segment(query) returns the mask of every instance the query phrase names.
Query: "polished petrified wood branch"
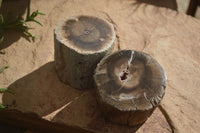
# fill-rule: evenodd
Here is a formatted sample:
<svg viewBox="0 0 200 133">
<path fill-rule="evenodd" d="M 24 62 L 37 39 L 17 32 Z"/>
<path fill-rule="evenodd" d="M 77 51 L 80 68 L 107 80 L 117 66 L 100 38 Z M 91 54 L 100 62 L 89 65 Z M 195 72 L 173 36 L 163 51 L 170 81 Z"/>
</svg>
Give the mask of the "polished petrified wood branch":
<svg viewBox="0 0 200 133">
<path fill-rule="evenodd" d="M 98 65 L 96 69 L 94 77 L 97 88 L 98 100 L 103 111 L 106 117 L 111 121 L 122 124 L 132 125 L 136 125 L 141 124 L 146 121 L 148 117 L 152 114 L 153 110 L 157 107 L 163 97 L 165 93 L 166 79 L 167 81 L 166 75 L 163 69 L 156 60 L 149 55 L 145 53 L 136 51 L 128 50 L 122 50 L 124 51 L 119 51 L 112 54 L 106 57 L 104 57 Z"/>
<path fill-rule="evenodd" d="M 113 25 L 106 21 L 97 17 L 89 16 L 74 16 L 59 23 L 55 30 L 54 36 L 55 40 L 55 64 L 57 73 L 60 79 L 65 83 L 69 84 L 73 87 L 79 89 L 92 88 L 94 84 L 93 77 L 94 71 L 98 62 L 107 54 L 113 49 L 115 37 L 116 37 Z"/>
</svg>

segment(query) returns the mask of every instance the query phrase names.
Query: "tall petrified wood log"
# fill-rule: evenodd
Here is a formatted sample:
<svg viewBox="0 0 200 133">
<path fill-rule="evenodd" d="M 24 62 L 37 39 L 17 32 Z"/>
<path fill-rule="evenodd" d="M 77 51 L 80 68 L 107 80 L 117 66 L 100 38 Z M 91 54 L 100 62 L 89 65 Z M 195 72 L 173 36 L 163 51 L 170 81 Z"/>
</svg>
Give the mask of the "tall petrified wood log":
<svg viewBox="0 0 200 133">
<path fill-rule="evenodd" d="M 90 88 L 94 86 L 93 76 L 97 63 L 107 54 L 113 49 L 115 37 L 116 37 L 113 25 L 106 21 L 97 17 L 89 16 L 75 16 L 60 22 L 57 26 L 55 30 L 54 36 L 55 44 L 55 65 L 59 78 L 65 83 L 70 84 L 73 88 L 81 89 Z"/>
<path fill-rule="evenodd" d="M 158 105 L 162 99 L 165 93 L 166 82 L 167 80 L 166 75 L 163 69 L 156 60 L 149 55 L 145 53 L 136 51 L 128 50 L 123 50 L 114 53 L 106 57 L 104 57 L 98 65 L 96 69 L 94 77 L 97 88 L 98 100 L 105 116 L 111 121 L 116 123 L 130 125 L 137 125 L 141 124 L 146 121 L 148 117 L 152 114 L 153 111 Z"/>
</svg>

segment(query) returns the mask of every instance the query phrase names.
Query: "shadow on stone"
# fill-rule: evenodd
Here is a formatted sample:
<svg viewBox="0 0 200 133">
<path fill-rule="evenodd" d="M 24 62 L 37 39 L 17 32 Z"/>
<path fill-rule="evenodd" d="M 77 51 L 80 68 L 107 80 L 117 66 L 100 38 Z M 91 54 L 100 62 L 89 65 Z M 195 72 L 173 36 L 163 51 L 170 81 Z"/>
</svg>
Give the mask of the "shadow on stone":
<svg viewBox="0 0 200 133">
<path fill-rule="evenodd" d="M 17 18 L 20 13 L 21 14 L 23 15 L 25 12 L 27 8 L 28 2 L 28 0 L 4 0 L 0 9 L 0 14 L 2 14 L 4 18 L 4 22 L 7 18 L 9 13 L 13 14 L 12 15 L 11 21 L 12 20 L 18 19 Z M 28 40 L 28 39 L 21 31 L 15 30 L 7 30 L 4 34 L 4 40 L 0 45 L 0 50 L 8 47 L 14 42 L 15 42 L 21 38 L 19 37 L 23 37 Z"/>
<path fill-rule="evenodd" d="M 141 4 L 145 3 L 143 4 L 148 4 L 153 5 L 159 7 L 163 7 L 168 8 L 173 10 L 177 10 L 177 4 L 176 0 L 128 0 L 132 2 L 131 3 L 130 5 L 134 7 L 134 11 L 136 11 L 141 5 Z"/>
<path fill-rule="evenodd" d="M 17 110 L 25 114 L 23 116 L 28 118 L 27 114 L 32 113 L 36 114 L 41 118 L 52 122 L 57 124 L 66 125 L 72 125 L 76 127 L 80 127 L 84 129 L 86 128 L 95 131 L 108 131 L 112 133 L 118 133 L 124 131 L 136 131 L 137 127 L 130 127 L 113 124 L 106 121 L 102 115 L 100 110 L 96 101 L 96 96 L 94 90 L 90 89 L 85 91 L 80 91 L 62 83 L 58 78 L 54 66 L 54 62 L 49 62 L 38 69 L 23 77 L 19 79 L 9 86 L 9 90 L 15 93 L 14 95 L 9 93 L 3 93 L 3 104 L 8 106 L 7 110 L 9 114 L 9 112 Z M 34 119 L 30 120 L 30 125 L 34 120 Z M 23 117 L 21 115 L 17 117 Z"/>
<path fill-rule="evenodd" d="M 168 133 L 170 128 L 161 112 L 157 111 L 151 116 L 145 124 L 134 127 L 131 127 L 123 125 L 114 124 L 106 120 L 103 115 L 97 103 L 96 98 L 95 90 L 91 89 L 83 91 L 81 91 L 74 89 L 67 85 L 62 83 L 58 78 L 54 66 L 54 62 L 49 62 L 36 70 L 25 76 L 19 79 L 9 86 L 10 91 L 14 92 L 16 94 L 4 93 L 3 96 L 3 104 L 9 107 L 1 112 L 1 117 L 5 117 L 1 120 L 7 121 L 9 123 L 26 128 L 36 129 L 40 131 L 41 127 L 43 130 L 42 131 L 50 130 L 58 132 L 68 131 L 72 131 L 76 130 L 84 132 L 89 132 L 81 129 L 89 129 L 90 131 L 101 132 L 117 133 L 128 132 L 136 132 L 137 130 L 160 131 L 164 133 Z"/>
<path fill-rule="evenodd" d="M 76 99 L 70 104 L 59 112 L 52 120 L 54 122 L 70 125 L 79 125 L 79 127 L 90 129 L 95 131 L 96 132 L 120 133 L 125 132 L 135 132 L 141 125 L 133 127 L 131 127 L 124 125 L 115 124 L 110 122 L 105 119 L 97 103 L 96 99 L 96 95 L 94 89 L 90 89 L 90 90 L 85 91 L 81 96 Z"/>
<path fill-rule="evenodd" d="M 8 109 L 13 109 L 18 110 L 25 113 L 30 112 L 34 113 L 40 116 L 41 117 L 45 117 L 61 107 L 68 103 L 76 97 L 80 95 L 82 91 L 79 91 L 68 86 L 62 83 L 58 78 L 54 68 L 54 62 L 49 62 L 38 69 L 34 71 L 20 79 L 19 79 L 9 86 L 10 91 L 14 92 L 16 94 L 5 93 L 3 96 L 3 103 L 4 105 L 8 105 Z"/>
<path fill-rule="evenodd" d="M 0 129 L 1 133 L 24 133 L 25 129 L 22 129 L 17 127 L 13 127 L 13 126 L 2 123 L 0 123 Z"/>
</svg>

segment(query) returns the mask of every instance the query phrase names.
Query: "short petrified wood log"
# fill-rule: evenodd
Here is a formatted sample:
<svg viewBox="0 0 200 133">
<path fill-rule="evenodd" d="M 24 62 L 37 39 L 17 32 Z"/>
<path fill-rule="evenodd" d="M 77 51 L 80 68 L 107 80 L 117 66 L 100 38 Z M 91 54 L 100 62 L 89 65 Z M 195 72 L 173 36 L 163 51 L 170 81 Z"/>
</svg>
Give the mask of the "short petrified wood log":
<svg viewBox="0 0 200 133">
<path fill-rule="evenodd" d="M 116 37 L 113 25 L 106 21 L 97 17 L 89 16 L 75 16 L 60 22 L 56 28 L 54 33 L 55 47 L 55 65 L 57 72 L 58 76 L 63 82 L 68 84 L 75 88 L 80 89 L 90 88 L 94 86 L 93 76 L 97 63 L 107 54 L 113 49 L 115 37 Z"/>
<path fill-rule="evenodd" d="M 131 126 L 133 125 L 137 125 L 141 124 L 147 120 L 147 119 L 152 113 L 155 108 L 159 104 L 165 93 L 166 82 L 167 80 L 166 75 L 163 69 L 156 60 L 149 55 L 145 53 L 136 51 L 128 50 L 122 50 L 124 51 L 119 51 L 112 54 L 108 56 L 104 57 L 98 65 L 96 69 L 94 77 L 97 88 L 98 101 L 99 101 L 102 110 L 105 115 L 110 121 L 121 124 L 126 124 Z"/>
</svg>

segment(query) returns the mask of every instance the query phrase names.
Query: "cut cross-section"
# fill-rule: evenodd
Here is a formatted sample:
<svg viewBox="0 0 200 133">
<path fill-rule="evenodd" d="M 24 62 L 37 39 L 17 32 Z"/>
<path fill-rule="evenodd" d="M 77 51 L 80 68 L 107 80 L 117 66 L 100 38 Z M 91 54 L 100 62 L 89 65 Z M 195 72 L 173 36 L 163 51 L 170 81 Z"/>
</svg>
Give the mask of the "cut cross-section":
<svg viewBox="0 0 200 133">
<path fill-rule="evenodd" d="M 158 62 L 149 55 L 145 53 L 131 50 L 123 50 L 114 53 L 106 57 L 101 60 L 96 69 L 94 77 L 97 88 L 98 100 L 100 104 L 103 111 L 107 118 L 114 122 L 123 124 L 132 125 L 137 125 L 143 123 L 151 114 L 155 108 L 160 102 L 164 95 L 165 91 L 166 82 L 167 80 L 166 75 L 163 69 Z"/>
<path fill-rule="evenodd" d="M 85 16 L 74 16 L 64 20 L 59 23 L 55 30 L 54 36 L 55 44 L 55 64 L 58 75 L 61 80 L 65 83 L 69 84 L 73 87 L 79 89 L 92 88 L 94 84 L 93 77 L 92 77 L 97 64 L 106 54 L 110 53 L 113 48 L 116 35 L 115 34 L 113 25 L 103 19 L 97 17 L 91 16 Z"/>
</svg>

